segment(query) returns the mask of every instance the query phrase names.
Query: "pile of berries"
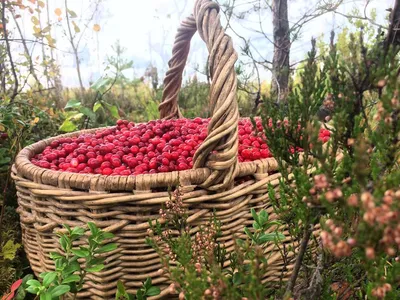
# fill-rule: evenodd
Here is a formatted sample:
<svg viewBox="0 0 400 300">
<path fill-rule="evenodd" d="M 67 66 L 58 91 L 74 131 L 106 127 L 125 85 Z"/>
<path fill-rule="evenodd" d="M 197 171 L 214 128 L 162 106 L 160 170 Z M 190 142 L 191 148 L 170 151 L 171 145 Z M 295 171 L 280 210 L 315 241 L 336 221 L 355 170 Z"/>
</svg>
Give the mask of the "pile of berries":
<svg viewBox="0 0 400 300">
<path fill-rule="evenodd" d="M 71 138 L 61 138 L 50 143 L 42 153 L 32 157 L 32 163 L 40 167 L 68 172 L 100 174 L 105 175 L 133 175 L 186 170 L 193 168 L 193 157 L 196 151 L 207 136 L 208 119 L 194 118 L 196 119 L 157 120 L 142 124 L 137 124 L 123 120 L 118 120 L 116 128 L 100 129 L 92 134 L 84 134 Z M 270 157 L 272 156 L 265 141 L 265 137 L 262 132 L 262 125 L 261 120 L 256 120 L 257 131 L 249 119 L 241 119 L 239 123 L 238 131 L 239 135 L 239 145 L 238 158 L 241 163 Z M 323 139 L 330 134 L 321 131 L 319 138 Z"/>
<path fill-rule="evenodd" d="M 324 143 L 328 141 L 330 137 L 331 133 L 329 130 L 325 129 L 321 129 L 319 133 L 319 139 Z"/>
</svg>

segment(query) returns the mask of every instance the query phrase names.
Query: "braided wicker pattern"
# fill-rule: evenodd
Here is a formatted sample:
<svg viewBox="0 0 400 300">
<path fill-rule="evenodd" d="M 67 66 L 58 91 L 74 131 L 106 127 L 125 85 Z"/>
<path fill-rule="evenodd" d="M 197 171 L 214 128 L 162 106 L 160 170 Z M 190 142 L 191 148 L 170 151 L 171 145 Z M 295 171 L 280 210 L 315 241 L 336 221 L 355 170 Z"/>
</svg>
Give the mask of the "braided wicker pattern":
<svg viewBox="0 0 400 300">
<path fill-rule="evenodd" d="M 237 163 L 237 123 L 239 118 L 236 99 L 236 77 L 233 66 L 237 56 L 233 49 L 231 39 L 225 35 L 220 24 L 217 5 L 209 0 L 197 0 L 194 15 L 183 22 L 177 36 L 165 83 L 163 102 L 160 106 L 161 118 L 181 117 L 177 103 L 177 97 L 182 79 L 182 74 L 189 50 L 190 40 L 196 30 L 206 43 L 210 54 L 209 63 L 212 84 L 210 92 L 210 107 L 212 114 L 208 137 L 196 153 L 194 168 L 186 171 L 130 176 L 109 176 L 63 172 L 39 168 L 30 162 L 31 158 L 56 139 L 75 136 L 85 133 L 93 133 L 95 129 L 82 131 L 44 140 L 24 148 L 17 156 L 12 171 L 12 177 L 16 184 L 23 243 L 32 268 L 37 276 L 42 272 L 54 270 L 54 265 L 49 253 L 62 251 L 55 232 L 62 229 L 62 224 L 87 228 L 87 222 L 94 222 L 98 227 L 115 235 L 113 240 L 119 247 L 106 255 L 105 269 L 95 274 L 89 274 L 83 290 L 78 294 L 78 299 L 112 299 L 115 294 L 117 280 L 122 280 L 130 293 L 134 293 L 147 277 L 151 277 L 154 284 L 161 286 L 162 294 L 158 298 L 168 295 L 169 278 L 161 271 L 162 267 L 157 253 L 145 243 L 149 220 L 164 222 L 158 211 L 169 198 L 167 187 L 176 187 L 178 180 L 183 187 L 183 204 L 186 209 L 193 236 L 202 226 L 208 223 L 214 212 L 221 223 L 222 236 L 218 239 L 225 247 L 228 253 L 234 251 L 234 239 L 244 237 L 244 226 L 253 231 L 250 208 L 265 209 L 272 219 L 277 219 L 268 197 L 268 185 L 278 188 L 280 175 L 276 160 L 272 158 L 243 163 Z M 263 282 L 273 282 L 289 277 L 295 252 L 289 252 L 285 268 L 280 251 L 272 245 L 263 250 L 268 260 L 268 268 Z M 280 228 L 285 236 L 286 249 L 297 248 L 298 242 L 291 240 L 287 228 Z"/>
<path fill-rule="evenodd" d="M 169 63 L 170 68 L 164 81 L 165 88 L 163 94 L 163 100 L 159 107 L 161 118 L 168 118 L 181 117 L 177 101 L 182 79 L 182 73 L 187 60 L 191 39 L 197 28 L 198 33 L 206 44 L 209 52 L 209 59 L 208 64 L 211 81 L 209 100 L 211 118 L 206 139 L 199 148 L 193 158 L 194 168 L 206 167 L 212 171 L 206 180 L 200 185 L 214 191 L 230 188 L 237 172 L 238 132 L 237 125 L 239 118 L 239 112 L 236 98 L 237 80 L 234 65 L 237 59 L 237 54 L 233 47 L 231 38 L 226 34 L 220 23 L 219 8 L 218 4 L 209 0 L 197 0 L 195 6 L 194 15 L 184 21 L 178 31 L 173 49 L 173 56 Z"/>
<path fill-rule="evenodd" d="M 178 118 L 182 117 L 178 107 L 178 95 L 181 87 L 183 71 L 185 67 L 190 48 L 190 41 L 196 30 L 196 23 L 192 14 L 190 17 L 183 21 L 177 33 L 172 51 L 172 57 L 168 63 L 169 68 L 164 79 L 164 86 L 162 100 L 159 106 L 160 118 L 165 119 Z"/>
<path fill-rule="evenodd" d="M 53 139 L 48 139 L 27 147 L 17 158 L 12 174 L 17 190 L 20 217 L 23 235 L 23 243 L 32 268 L 36 275 L 46 271 L 54 270 L 53 262 L 50 258 L 50 253 L 62 251 L 55 232 L 62 229 L 62 224 L 87 228 L 87 222 L 92 221 L 100 228 L 115 234 L 113 241 L 119 245 L 113 253 L 107 253 L 106 268 L 95 275 L 89 275 L 90 281 L 85 284 L 84 289 L 79 295 L 79 299 L 111 299 L 115 292 L 117 279 L 123 280 L 131 293 L 135 291 L 148 276 L 152 277 L 153 283 L 159 285 L 163 290 L 163 295 L 168 292 L 168 277 L 158 271 L 161 267 L 157 253 L 145 243 L 149 219 L 165 223 L 159 214 L 159 208 L 170 198 L 166 188 L 154 190 L 147 189 L 145 184 L 135 185 L 135 179 L 131 177 L 132 183 L 127 184 L 128 178 L 113 176 L 108 177 L 95 175 L 66 173 L 41 169 L 27 162 L 36 153 L 41 151 L 45 145 L 50 144 Z M 215 212 L 221 223 L 222 236 L 218 239 L 226 248 L 228 252 L 234 251 L 234 238 L 244 238 L 243 229 L 246 225 L 251 229 L 252 219 L 249 208 L 266 209 L 271 215 L 271 220 L 276 218 L 268 198 L 267 185 L 278 186 L 280 174 L 276 172 L 278 163 L 273 158 L 239 165 L 240 174 L 253 174 L 252 178 L 234 186 L 230 191 L 211 193 L 190 181 L 190 177 L 185 175 L 186 170 L 172 176 L 166 173 L 163 179 L 165 186 L 174 186 L 179 175 L 183 180 L 183 202 L 189 216 L 188 222 L 193 228 L 191 232 L 195 235 L 201 225 L 206 225 Z M 275 281 L 290 274 L 283 271 L 283 262 L 279 250 L 272 246 L 264 250 L 269 258 L 269 267 L 264 281 Z M 286 236 L 287 247 L 293 244 L 287 230 L 283 229 Z M 210 173 L 204 171 L 201 176 L 193 181 L 201 182 Z M 82 179 L 81 175 L 86 175 L 84 181 L 77 181 Z M 159 177 L 164 174 L 151 174 Z M 136 179 L 140 184 L 144 181 Z M 67 136 L 79 135 L 76 133 Z"/>
</svg>

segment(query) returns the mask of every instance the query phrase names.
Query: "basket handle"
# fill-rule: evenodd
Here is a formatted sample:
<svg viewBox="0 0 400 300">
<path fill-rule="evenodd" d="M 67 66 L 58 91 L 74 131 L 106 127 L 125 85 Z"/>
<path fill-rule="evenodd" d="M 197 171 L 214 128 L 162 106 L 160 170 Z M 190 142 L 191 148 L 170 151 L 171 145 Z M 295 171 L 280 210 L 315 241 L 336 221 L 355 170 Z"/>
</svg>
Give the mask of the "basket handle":
<svg viewBox="0 0 400 300">
<path fill-rule="evenodd" d="M 209 177 L 201 186 L 211 190 L 220 190 L 229 188 L 232 184 L 237 171 L 238 133 L 237 127 L 239 118 L 238 106 L 236 97 L 237 81 L 234 65 L 237 59 L 237 54 L 233 47 L 231 38 L 225 32 L 221 25 L 218 4 L 209 0 L 196 0 L 194 14 L 186 19 L 178 30 L 173 48 L 173 55 L 169 63 L 169 69 L 164 80 L 164 88 L 162 100 L 159 109 L 161 118 L 178 118 L 182 116 L 178 107 L 178 95 L 182 81 L 182 75 L 190 48 L 190 41 L 197 29 L 200 36 L 206 44 L 209 52 L 208 65 L 211 81 L 209 96 L 209 103 L 211 118 L 208 128 L 208 136 L 200 146 L 193 157 L 193 168 L 208 167 L 212 171 Z"/>
</svg>

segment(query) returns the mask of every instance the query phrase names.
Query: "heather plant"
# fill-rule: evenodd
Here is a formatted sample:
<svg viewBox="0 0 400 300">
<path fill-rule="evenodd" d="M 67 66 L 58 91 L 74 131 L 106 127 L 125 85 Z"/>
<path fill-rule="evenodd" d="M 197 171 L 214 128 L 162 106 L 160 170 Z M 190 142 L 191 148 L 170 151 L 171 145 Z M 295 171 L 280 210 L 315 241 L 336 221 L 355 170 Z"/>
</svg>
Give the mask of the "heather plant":
<svg viewBox="0 0 400 300">
<path fill-rule="evenodd" d="M 171 293 L 179 294 L 179 299 L 263 299 L 272 293 L 272 289 L 262 282 L 263 275 L 268 267 L 267 258 L 262 249 L 268 245 L 279 244 L 284 237 L 279 231 L 280 223 L 269 219 L 269 215 L 265 210 L 261 210 L 257 213 L 254 209 L 251 211 L 254 221 L 252 225 L 254 230 L 244 229 L 244 238 L 235 240 L 235 250 L 231 253 L 227 253 L 225 247 L 218 239 L 221 235 L 220 224 L 216 216 L 212 217 L 206 225 L 202 226 L 192 227 L 187 217 L 186 208 L 182 200 L 182 190 L 179 186 L 170 196 L 170 199 L 160 211 L 160 215 L 166 223 L 150 222 L 149 237 L 147 241 L 159 254 L 163 267 L 160 272 L 164 273 L 171 279 L 172 283 L 169 288 Z M 229 267 L 223 267 L 227 257 L 230 261 Z"/>
<path fill-rule="evenodd" d="M 260 112 L 264 122 L 264 131 L 272 154 L 277 159 L 282 177 L 279 191 L 269 190 L 276 212 L 280 215 L 282 222 L 289 225 L 291 236 L 302 241 L 296 254 L 295 266 L 289 282 L 281 288 L 285 291 L 285 297 L 313 298 L 335 299 L 349 293 L 354 298 L 396 299 L 400 296 L 397 286 L 399 278 L 399 184 L 400 180 L 399 155 L 400 125 L 398 121 L 400 109 L 398 95 L 399 86 L 397 49 L 384 47 L 384 41 L 378 37 L 373 45 L 366 47 L 362 32 L 349 35 L 348 55 L 343 55 L 331 39 L 329 50 L 319 64 L 314 40 L 298 84 L 288 93 L 286 105 L 277 105 L 274 99 L 266 99 Z M 317 256 L 312 254 L 312 231 L 322 225 L 322 230 L 317 240 L 321 241 Z M 330 131 L 330 139 L 325 146 L 318 133 L 321 127 Z M 339 282 L 348 287 L 339 292 L 334 285 Z M 310 176 L 308 170 L 312 167 L 314 176 Z M 292 150 L 302 148 L 302 154 Z M 310 264 L 315 271 L 310 271 Z"/>
</svg>

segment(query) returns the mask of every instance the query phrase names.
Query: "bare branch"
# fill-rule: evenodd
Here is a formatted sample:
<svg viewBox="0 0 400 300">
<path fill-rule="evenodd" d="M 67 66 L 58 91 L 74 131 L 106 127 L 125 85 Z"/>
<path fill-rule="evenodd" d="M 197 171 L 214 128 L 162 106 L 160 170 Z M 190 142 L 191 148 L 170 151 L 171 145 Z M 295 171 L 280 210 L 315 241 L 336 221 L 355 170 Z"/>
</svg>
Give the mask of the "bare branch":
<svg viewBox="0 0 400 300">
<path fill-rule="evenodd" d="M 304 227 L 304 233 L 297 256 L 294 268 L 290 278 L 287 284 L 286 291 L 285 295 L 289 296 L 293 293 L 293 289 L 296 282 L 305 253 L 306 252 L 308 243 L 313 229 L 313 225 L 309 225 Z"/>
<path fill-rule="evenodd" d="M 34 67 L 31 54 L 30 53 L 22 33 L 21 29 L 17 20 L 12 10 L 11 12 L 12 16 L 16 25 L 16 27 L 18 31 L 21 38 L 21 41 L 23 45 L 26 56 L 27 59 L 29 64 L 29 68 L 30 72 L 36 81 L 40 89 L 41 84 L 39 79 L 38 78 L 36 73 Z"/>
<path fill-rule="evenodd" d="M 380 28 L 384 28 L 382 29 L 388 30 L 389 28 L 380 24 L 377 23 L 368 17 L 366 16 L 362 16 L 352 15 L 344 14 L 340 12 L 336 11 L 333 11 L 333 13 L 337 14 L 350 19 L 356 19 L 369 21 L 371 24 Z"/>
<path fill-rule="evenodd" d="M 73 50 L 75 58 L 76 64 L 76 68 L 79 82 L 81 91 L 82 92 L 84 91 L 84 87 L 83 84 L 80 69 L 80 63 L 78 54 L 77 47 L 74 42 L 74 40 L 75 36 L 72 33 L 70 24 L 69 15 L 68 9 L 67 0 L 65 0 L 65 5 L 66 13 L 65 11 L 67 23 L 69 35 L 69 40 Z"/>
<path fill-rule="evenodd" d="M 16 96 L 17 96 L 18 92 L 18 79 L 15 68 L 11 51 L 9 40 L 8 41 L 7 23 L 5 15 L 6 7 L 5 0 L 2 0 L 2 17 L 1 15 L 2 20 L 4 36 L 4 39 L 6 43 L 6 45 L 8 56 L 10 61 L 11 69 L 14 79 L 14 85 L 13 92 L 10 98 L 10 103 L 13 103 Z"/>
</svg>

